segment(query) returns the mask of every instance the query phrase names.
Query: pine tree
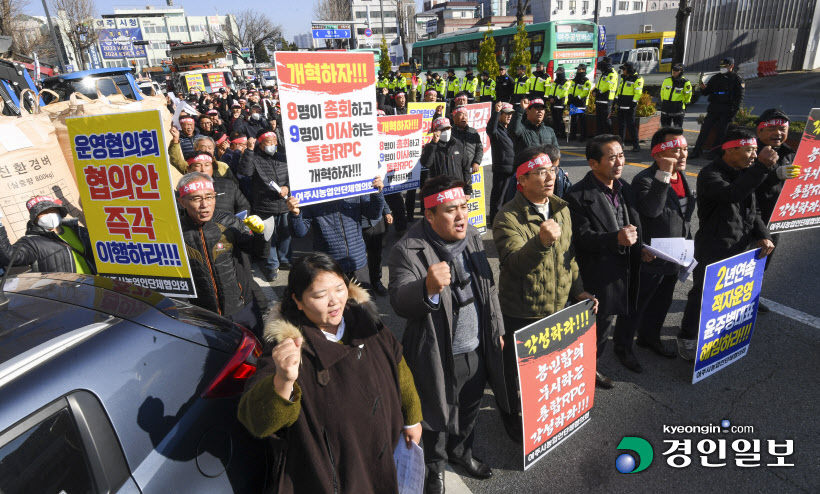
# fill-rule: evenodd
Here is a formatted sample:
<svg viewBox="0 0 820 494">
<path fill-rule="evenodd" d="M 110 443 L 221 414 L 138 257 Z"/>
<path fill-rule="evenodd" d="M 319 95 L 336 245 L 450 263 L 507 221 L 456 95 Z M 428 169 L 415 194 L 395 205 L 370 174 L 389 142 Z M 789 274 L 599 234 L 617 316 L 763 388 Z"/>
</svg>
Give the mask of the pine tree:
<svg viewBox="0 0 820 494">
<path fill-rule="evenodd" d="M 515 74 L 517 67 L 521 65 L 525 66 L 527 76 L 531 76 L 532 67 L 531 66 L 530 42 L 527 36 L 523 22 L 519 22 L 517 30 L 513 40 L 513 50 L 510 62 L 510 73 Z"/>
<path fill-rule="evenodd" d="M 485 32 L 484 38 L 480 46 L 480 50 L 478 55 L 477 70 L 480 72 L 485 70 L 489 72 L 491 78 L 494 80 L 499 76 L 500 70 L 495 51 L 496 51 L 496 45 L 492 29 Z"/>
<path fill-rule="evenodd" d="M 388 46 L 385 38 L 383 35 L 381 42 L 380 48 L 381 52 L 379 65 L 381 69 L 385 75 L 391 70 L 392 64 L 390 60 Z"/>
</svg>

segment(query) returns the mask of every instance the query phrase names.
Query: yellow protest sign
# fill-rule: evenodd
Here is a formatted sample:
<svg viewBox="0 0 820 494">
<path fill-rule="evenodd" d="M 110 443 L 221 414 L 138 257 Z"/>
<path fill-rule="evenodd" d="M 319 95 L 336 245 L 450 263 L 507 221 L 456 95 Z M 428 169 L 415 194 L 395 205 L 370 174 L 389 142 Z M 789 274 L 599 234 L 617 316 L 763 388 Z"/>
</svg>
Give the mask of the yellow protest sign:
<svg viewBox="0 0 820 494">
<path fill-rule="evenodd" d="M 478 172 L 472 174 L 472 192 L 468 204 L 468 222 L 475 227 L 483 234 L 486 230 L 486 217 L 484 180 L 483 167 L 479 167 Z"/>
<path fill-rule="evenodd" d="M 154 290 L 169 296 L 195 297 L 196 293 L 186 253 L 177 211 L 161 116 L 158 110 L 70 118 L 66 120 L 83 207 L 99 274 Z"/>
<path fill-rule="evenodd" d="M 205 91 L 205 87 L 203 78 L 201 74 L 190 74 L 185 76 L 186 82 L 188 88 L 188 92 L 195 91 Z"/>
</svg>

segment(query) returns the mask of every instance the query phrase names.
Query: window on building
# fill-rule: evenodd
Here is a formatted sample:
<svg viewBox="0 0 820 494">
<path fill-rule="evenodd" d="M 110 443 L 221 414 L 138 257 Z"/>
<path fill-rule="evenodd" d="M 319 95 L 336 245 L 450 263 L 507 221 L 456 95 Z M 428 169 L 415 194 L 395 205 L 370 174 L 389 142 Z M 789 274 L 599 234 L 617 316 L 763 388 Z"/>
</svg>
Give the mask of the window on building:
<svg viewBox="0 0 820 494">
<path fill-rule="evenodd" d="M 613 12 L 612 11 L 612 8 L 609 6 L 606 7 L 606 12 L 609 13 Z"/>
<path fill-rule="evenodd" d="M 571 10 L 575 10 L 576 8 L 576 1 L 574 0 L 570 0 L 569 3 L 569 9 Z"/>
<path fill-rule="evenodd" d="M 638 11 L 643 11 L 643 2 L 637 1 L 635 2 L 633 2 L 633 10 Z"/>
<path fill-rule="evenodd" d="M 563 10 L 563 1 L 559 0 L 557 1 L 556 2 L 556 9 L 559 10 Z"/>
<path fill-rule="evenodd" d="M 146 33 L 155 33 L 155 30 L 153 26 L 146 26 L 142 29 L 144 29 Z"/>
<path fill-rule="evenodd" d="M 626 1 L 619 1 L 618 4 L 618 9 L 619 11 L 623 11 L 628 10 L 628 2 Z"/>
<path fill-rule="evenodd" d="M 168 32 L 168 30 L 166 26 L 162 26 L 157 28 L 157 32 L 161 32 L 167 34 Z"/>
<path fill-rule="evenodd" d="M 387 18 L 395 18 L 397 15 L 396 11 L 384 11 L 384 17 Z"/>
<path fill-rule="evenodd" d="M 585 11 L 589 9 L 589 1 L 583 1 L 582 4 L 582 9 Z"/>
<path fill-rule="evenodd" d="M 356 11 L 355 14 L 356 18 L 363 19 L 363 18 L 367 18 L 367 12 L 365 11 Z"/>
</svg>

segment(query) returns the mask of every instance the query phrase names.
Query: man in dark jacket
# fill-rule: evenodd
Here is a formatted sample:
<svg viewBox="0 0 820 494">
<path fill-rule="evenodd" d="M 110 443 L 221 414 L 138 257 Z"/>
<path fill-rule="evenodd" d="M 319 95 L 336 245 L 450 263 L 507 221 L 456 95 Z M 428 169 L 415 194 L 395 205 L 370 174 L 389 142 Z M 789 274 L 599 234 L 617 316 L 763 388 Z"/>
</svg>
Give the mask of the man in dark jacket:
<svg viewBox="0 0 820 494">
<path fill-rule="evenodd" d="M 219 314 L 248 328 L 260 339 L 262 335 L 262 313 L 250 292 L 251 288 L 246 272 L 240 265 L 240 252 L 249 252 L 251 245 L 251 231 L 261 233 L 265 226 L 257 216 L 251 216 L 242 221 L 233 214 L 215 211 L 216 193 L 211 176 L 194 171 L 183 176 L 178 183 L 179 203 L 185 212 L 180 221 L 197 294 L 196 298 L 190 300 L 193 304 Z"/>
<path fill-rule="evenodd" d="M 690 221 L 695 208 L 694 196 L 685 176 L 688 147 L 681 128 L 665 127 L 655 133 L 651 141 L 652 153 L 655 163 L 641 172 L 633 179 L 632 184 L 636 199 L 636 208 L 639 212 L 642 230 L 642 239 L 645 244 L 651 244 L 653 238 L 691 238 Z M 660 333 L 672 301 L 681 266 L 645 253 L 640 270 L 640 281 L 637 312 L 629 318 L 629 331 L 624 331 L 614 343 L 619 350 L 618 355 L 634 355 L 632 348 L 634 334 L 638 333 L 637 346 L 645 347 L 666 358 L 675 358 L 675 352 L 664 347 L 660 338 Z M 633 359 L 622 360 L 629 369 Z"/>
<path fill-rule="evenodd" d="M 578 301 L 595 298 L 584 291 L 572 242 L 572 223 L 567 203 L 555 195 L 556 176 L 559 170 L 558 165 L 550 160 L 548 145 L 526 148 L 515 156 L 516 176 L 519 188 L 514 198 L 501 208 L 492 229 L 500 263 L 499 294 L 505 329 L 504 361 L 507 392 L 511 414 L 501 414 L 509 437 L 519 444 L 522 440 L 518 378 L 518 361 L 516 357 L 514 332 L 564 308 L 569 300 Z"/>
<path fill-rule="evenodd" d="M 510 103 L 512 95 L 514 83 L 512 78 L 507 73 L 506 68 L 502 66 L 500 69 L 500 74 L 496 79 L 496 99 L 497 101 Z"/>
<path fill-rule="evenodd" d="M 508 132 L 512 137 L 514 144 L 514 149 L 521 150 L 534 146 L 549 144 L 559 148 L 559 144 L 553 130 L 543 122 L 546 114 L 546 107 L 545 102 L 541 99 L 535 99 L 531 101 L 525 98 L 520 101 L 520 105 L 515 110 L 516 114 L 513 117 L 508 127 Z"/>
<path fill-rule="evenodd" d="M 386 115 L 407 115 L 408 110 L 406 104 L 406 93 L 402 90 L 397 90 L 394 96 L 392 104 L 387 104 L 385 107 L 385 111 Z"/>
<path fill-rule="evenodd" d="M 76 219 L 65 220 L 68 212 L 61 200 L 48 196 L 34 196 L 25 203 L 30 215 L 25 235 L 12 246 L 5 228 L 0 221 L 0 265 L 4 268 L 10 264 L 14 248 L 19 246 L 19 251 L 14 260 L 13 266 L 23 266 L 30 265 L 35 272 L 61 272 L 91 274 L 97 274 L 92 246 L 87 229 L 79 225 Z"/>
<path fill-rule="evenodd" d="M 513 104 L 499 102 L 494 105 L 493 110 L 486 129 L 491 142 L 492 164 L 492 188 L 490 197 L 489 224 L 491 225 L 500 206 L 499 202 L 503 194 L 503 185 L 507 179 L 513 175 L 513 160 L 515 156 L 513 141 L 507 132 L 507 128 L 514 112 Z"/>
<path fill-rule="evenodd" d="M 286 198 L 289 194 L 289 177 L 286 163 L 282 161 L 277 153 L 277 137 L 273 131 L 262 129 L 256 134 L 256 138 L 249 139 L 239 166 L 240 175 L 252 177 L 252 204 L 253 212 L 265 220 L 275 216 L 275 229 L 272 237 L 267 242 L 261 234 L 255 237 L 257 256 L 267 260 L 262 270 L 269 283 L 277 278 L 279 268 L 289 269 L 291 261 L 291 239 L 288 223 Z"/>
<path fill-rule="evenodd" d="M 600 135 L 592 138 L 586 147 L 586 155 L 591 171 L 579 182 L 571 186 L 564 198 L 569 204 L 578 264 L 585 288 L 600 300 L 596 325 L 598 342 L 597 357 L 602 355 L 610 330 L 618 317 L 615 333 L 616 340 L 628 328 L 626 316 L 636 312 L 641 257 L 640 222 L 631 186 L 620 178 L 625 162 L 621 139 L 614 135 Z M 596 385 L 609 390 L 614 386 L 611 379 L 596 371 Z"/>
<path fill-rule="evenodd" d="M 382 195 L 383 184 L 381 177 L 376 177 L 373 182 L 374 193 L 300 207 L 298 199 L 292 195 L 287 201 L 287 206 L 290 211 L 289 220 L 294 235 L 300 238 L 306 236 L 311 226 L 315 226 L 313 234 L 313 250 L 328 253 L 339 263 L 350 278 L 355 278 L 355 272 L 367 265 L 366 250 L 362 232 L 362 217 L 376 221 L 382 213 L 383 201 L 377 196 Z"/>
<path fill-rule="evenodd" d="M 492 476 L 492 470 L 472 455 L 474 428 L 485 386 L 489 382 L 503 411 L 508 412 L 502 355 L 504 331 L 497 291 L 479 232 L 468 223 L 467 196 L 464 192 L 465 184 L 444 175 L 427 181 L 421 193 L 425 208 L 425 218 L 414 224 L 392 250 L 388 263 L 390 275 L 389 288 L 391 305 L 396 313 L 407 320 L 403 341 L 404 355 L 416 382 L 424 419 L 422 423 L 425 461 L 428 471 L 425 488 L 427 493 L 444 493 L 445 462 L 461 466 L 473 477 L 485 479 Z"/>
<path fill-rule="evenodd" d="M 766 180 L 755 190 L 756 200 L 762 221 L 767 225 L 770 221 L 785 180 L 796 178 L 800 175 L 800 166 L 794 165 L 795 151 L 786 144 L 784 140 L 788 137 L 789 117 L 779 109 L 769 109 L 764 111 L 756 121 L 757 128 L 756 133 L 761 146 L 770 146 L 775 154 L 767 153 L 765 165 L 770 167 Z M 762 313 L 769 313 L 769 308 L 761 302 L 758 306 L 758 311 Z M 772 234 L 772 241 L 776 247 L 780 236 L 780 234 Z M 766 269 L 768 269 L 773 257 L 773 253 L 767 256 Z M 762 157 L 758 156 L 757 161 L 761 161 Z"/>
<path fill-rule="evenodd" d="M 437 118 L 432 122 L 431 129 L 433 135 L 431 141 L 423 147 L 420 160 L 422 167 L 428 170 L 428 178 L 446 175 L 456 180 L 467 183 L 468 193 L 472 191 L 471 182 L 472 171 L 470 159 L 463 142 L 452 137 L 450 121 L 446 118 Z"/>
<path fill-rule="evenodd" d="M 767 146 L 757 154 L 757 143 L 754 133 L 744 129 L 728 131 L 720 148 L 721 157 L 704 167 L 698 175 L 696 188 L 699 228 L 695 236 L 695 258 L 698 264 L 693 273 L 694 285 L 689 292 L 678 341 L 678 351 L 685 360 L 691 361 L 695 360 L 705 269 L 708 265 L 744 252 L 751 246 L 761 248 L 760 258 L 770 255 L 774 248 L 770 233 L 758 210 L 755 191 L 767 178 L 771 170 L 777 166 L 776 161 L 772 159 L 773 150 Z M 764 163 L 775 163 L 770 167 Z"/>
<path fill-rule="evenodd" d="M 700 130 L 694 149 L 690 155 L 692 159 L 700 157 L 702 151 L 701 149 L 713 128 L 716 130 L 714 143 L 721 143 L 729 125 L 739 110 L 745 95 L 745 82 L 734 70 L 734 60 L 731 56 L 721 60 L 719 67 L 720 73 L 711 77 L 706 85 L 700 83 L 701 94 L 708 96 L 709 103 L 706 116 Z"/>
<path fill-rule="evenodd" d="M 251 112 L 247 119 L 244 119 L 239 123 L 234 126 L 234 129 L 242 132 L 249 136 L 255 136 L 265 130 L 270 131 L 272 130 L 269 122 L 265 120 L 262 107 L 258 104 L 254 104 L 251 109 Z"/>
<path fill-rule="evenodd" d="M 381 296 L 387 296 L 388 293 L 382 282 L 382 260 L 383 244 L 387 231 L 387 225 L 393 224 L 393 218 L 391 209 L 386 199 L 392 195 L 396 195 L 400 200 L 402 195 L 397 193 L 388 195 L 380 195 L 379 198 L 382 202 L 382 211 L 377 219 L 373 220 L 365 216 L 362 216 L 361 223 L 363 238 L 366 248 L 368 271 L 371 291 L 376 295 Z"/>
<path fill-rule="evenodd" d="M 483 143 L 481 137 L 476 130 L 468 126 L 468 115 L 467 108 L 462 106 L 453 110 L 452 117 L 453 126 L 452 129 L 452 136 L 464 143 L 465 149 L 468 159 L 471 164 L 471 172 L 474 173 L 478 172 L 484 154 Z"/>
<path fill-rule="evenodd" d="M 196 125 L 196 121 L 194 117 L 185 115 L 187 116 L 181 116 L 179 120 L 180 129 L 179 136 L 179 145 L 183 155 L 193 152 L 195 150 L 194 145 L 195 141 L 202 135 L 197 130 Z"/>
</svg>

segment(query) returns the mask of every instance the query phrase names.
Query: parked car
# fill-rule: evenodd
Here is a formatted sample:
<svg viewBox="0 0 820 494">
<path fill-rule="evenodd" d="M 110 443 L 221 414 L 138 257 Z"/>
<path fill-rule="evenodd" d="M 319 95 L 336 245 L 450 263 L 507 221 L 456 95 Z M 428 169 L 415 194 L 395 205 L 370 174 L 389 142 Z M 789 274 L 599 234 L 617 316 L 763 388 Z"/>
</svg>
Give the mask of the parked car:
<svg viewBox="0 0 820 494">
<path fill-rule="evenodd" d="M 105 96 L 110 96 L 118 94 L 117 87 L 126 98 L 139 101 L 144 98 L 137 85 L 131 68 L 113 67 L 113 68 L 93 69 L 63 74 L 43 79 L 43 87 L 54 91 L 60 96 L 60 100 L 67 100 L 73 92 L 79 92 L 91 99 L 97 99 L 97 89 Z M 46 93 L 44 98 L 48 104 L 50 96 Z"/>
<path fill-rule="evenodd" d="M 163 95 L 163 90 L 159 83 L 149 78 L 143 78 L 136 80 L 136 82 L 139 89 L 143 95 L 148 96 Z"/>
<path fill-rule="evenodd" d="M 101 277 L 61 273 L 30 273 L 7 279 L 4 290 L 7 304 L 0 306 L 0 493 L 182 493 L 263 492 L 268 469 L 264 442 L 251 437 L 236 419 L 237 404 L 247 378 L 255 372 L 261 345 L 249 331 L 217 315 L 141 287 Z"/>
</svg>

